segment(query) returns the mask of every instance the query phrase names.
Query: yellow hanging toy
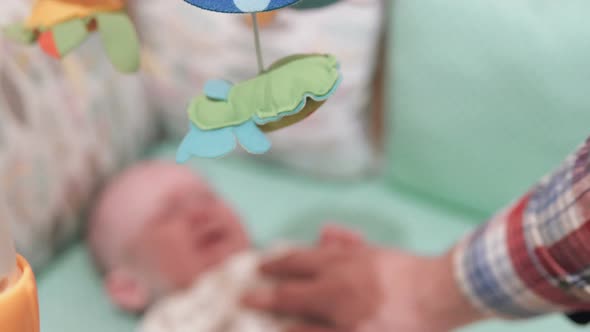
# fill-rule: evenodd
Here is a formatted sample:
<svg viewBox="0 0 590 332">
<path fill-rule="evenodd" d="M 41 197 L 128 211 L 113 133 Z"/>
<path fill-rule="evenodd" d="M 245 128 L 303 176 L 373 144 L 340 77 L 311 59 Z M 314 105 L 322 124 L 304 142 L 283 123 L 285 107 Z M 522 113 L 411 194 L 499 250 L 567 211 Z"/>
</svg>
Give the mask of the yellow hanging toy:
<svg viewBox="0 0 590 332">
<path fill-rule="evenodd" d="M 81 44 L 95 31 L 100 34 L 107 55 L 117 70 L 128 73 L 138 71 L 140 63 L 140 49 L 138 36 L 134 26 L 126 12 L 124 0 L 37 0 L 34 4 L 29 18 L 23 23 L 10 26 L 4 29 L 5 35 L 14 40 L 26 44 L 32 44 L 37 42 L 45 53 L 59 59 L 65 56 Z"/>
</svg>

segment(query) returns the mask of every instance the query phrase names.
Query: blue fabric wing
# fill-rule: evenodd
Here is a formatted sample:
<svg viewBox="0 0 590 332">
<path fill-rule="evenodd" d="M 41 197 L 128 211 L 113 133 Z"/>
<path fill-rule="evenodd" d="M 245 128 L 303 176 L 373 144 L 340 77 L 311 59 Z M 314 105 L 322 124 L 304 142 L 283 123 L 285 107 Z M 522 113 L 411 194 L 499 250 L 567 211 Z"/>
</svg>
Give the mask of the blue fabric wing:
<svg viewBox="0 0 590 332">
<path fill-rule="evenodd" d="M 205 83 L 204 92 L 207 97 L 211 99 L 222 101 L 228 101 L 231 90 L 233 86 L 230 82 L 223 80 L 210 80 Z"/>
<path fill-rule="evenodd" d="M 207 131 L 202 130 L 192 123 L 190 125 L 190 130 L 183 140 L 177 151 L 176 159 L 177 163 L 185 163 L 193 156 L 205 158 L 216 158 L 221 157 L 233 151 L 236 146 L 236 140 L 231 127 Z"/>
<path fill-rule="evenodd" d="M 244 149 L 252 154 L 263 154 L 269 151 L 271 147 L 271 143 L 252 120 L 241 125 L 206 131 L 199 128 L 192 123 L 190 125 L 190 130 L 181 143 L 177 150 L 176 161 L 181 164 L 187 162 L 191 157 L 212 158 L 217 158 L 225 156 L 234 150 L 236 146 L 236 138 Z"/>
<path fill-rule="evenodd" d="M 300 0 L 184 0 L 185 2 L 203 9 L 217 12 L 228 13 L 248 13 L 270 11 L 289 6 L 299 1 Z"/>
<path fill-rule="evenodd" d="M 269 151 L 271 147 L 271 143 L 261 130 L 257 127 L 254 121 L 248 121 L 241 125 L 233 127 L 233 131 L 241 146 L 247 151 L 252 154 L 263 154 Z"/>
</svg>

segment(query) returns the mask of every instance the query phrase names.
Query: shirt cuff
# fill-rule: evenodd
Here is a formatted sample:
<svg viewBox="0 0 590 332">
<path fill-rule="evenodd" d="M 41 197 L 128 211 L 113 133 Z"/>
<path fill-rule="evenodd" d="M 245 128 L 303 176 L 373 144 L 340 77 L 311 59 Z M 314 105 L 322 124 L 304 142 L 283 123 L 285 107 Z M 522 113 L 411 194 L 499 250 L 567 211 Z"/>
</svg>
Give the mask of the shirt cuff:
<svg viewBox="0 0 590 332">
<path fill-rule="evenodd" d="M 508 318 L 527 318 L 554 312 L 590 311 L 590 207 L 590 137 L 577 151 L 564 161 L 560 168 L 540 181 L 532 190 L 511 206 L 464 239 L 456 249 L 454 260 L 456 278 L 462 290 L 475 306 L 488 314 Z"/>
<path fill-rule="evenodd" d="M 527 249 L 524 239 L 520 238 L 519 234 L 523 229 L 510 229 L 523 224 L 517 219 L 522 218 L 529 197 L 525 197 L 507 210 L 496 216 L 464 239 L 455 250 L 454 259 L 454 267 L 456 279 L 465 296 L 471 301 L 473 305 L 484 313 L 496 317 L 511 319 L 521 319 L 530 318 L 553 312 L 563 311 L 564 307 L 546 299 L 537 292 L 537 286 L 532 285 L 522 278 L 524 273 L 536 279 L 535 283 L 539 285 L 543 284 L 543 278 L 539 276 Z"/>
</svg>

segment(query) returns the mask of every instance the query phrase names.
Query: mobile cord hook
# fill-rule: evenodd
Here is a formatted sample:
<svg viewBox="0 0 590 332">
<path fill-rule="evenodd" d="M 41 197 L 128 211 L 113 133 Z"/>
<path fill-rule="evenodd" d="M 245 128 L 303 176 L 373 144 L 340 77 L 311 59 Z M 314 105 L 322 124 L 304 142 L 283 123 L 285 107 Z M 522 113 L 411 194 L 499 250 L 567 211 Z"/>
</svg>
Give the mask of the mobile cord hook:
<svg viewBox="0 0 590 332">
<path fill-rule="evenodd" d="M 259 27 L 258 20 L 256 13 L 251 13 L 252 17 L 253 26 L 255 43 L 257 59 L 259 72 L 260 74 L 264 72 L 264 64 L 262 52 L 261 48 L 260 35 L 260 31 Z"/>
</svg>

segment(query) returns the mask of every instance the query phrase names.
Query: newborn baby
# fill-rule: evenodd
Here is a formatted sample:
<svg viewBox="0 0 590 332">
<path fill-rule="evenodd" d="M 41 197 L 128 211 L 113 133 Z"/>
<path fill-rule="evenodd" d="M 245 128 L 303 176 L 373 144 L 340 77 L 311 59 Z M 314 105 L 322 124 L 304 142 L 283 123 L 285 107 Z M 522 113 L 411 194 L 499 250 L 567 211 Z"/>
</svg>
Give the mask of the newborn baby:
<svg viewBox="0 0 590 332">
<path fill-rule="evenodd" d="M 128 170 L 112 181 L 103 192 L 93 213 L 89 230 L 89 247 L 103 275 L 105 288 L 113 303 L 125 311 L 140 312 L 148 309 L 140 325 L 140 332 L 173 332 L 177 331 L 220 332 L 265 332 L 284 331 L 287 322 L 263 313 L 250 311 L 239 304 L 245 292 L 264 283 L 256 271 L 264 255 L 253 250 L 247 234 L 238 217 L 227 202 L 213 192 L 206 182 L 188 169 L 171 163 L 154 161 L 140 164 Z M 362 241 L 355 233 L 334 227 L 323 229 L 321 242 L 325 245 L 351 245 Z"/>
</svg>

